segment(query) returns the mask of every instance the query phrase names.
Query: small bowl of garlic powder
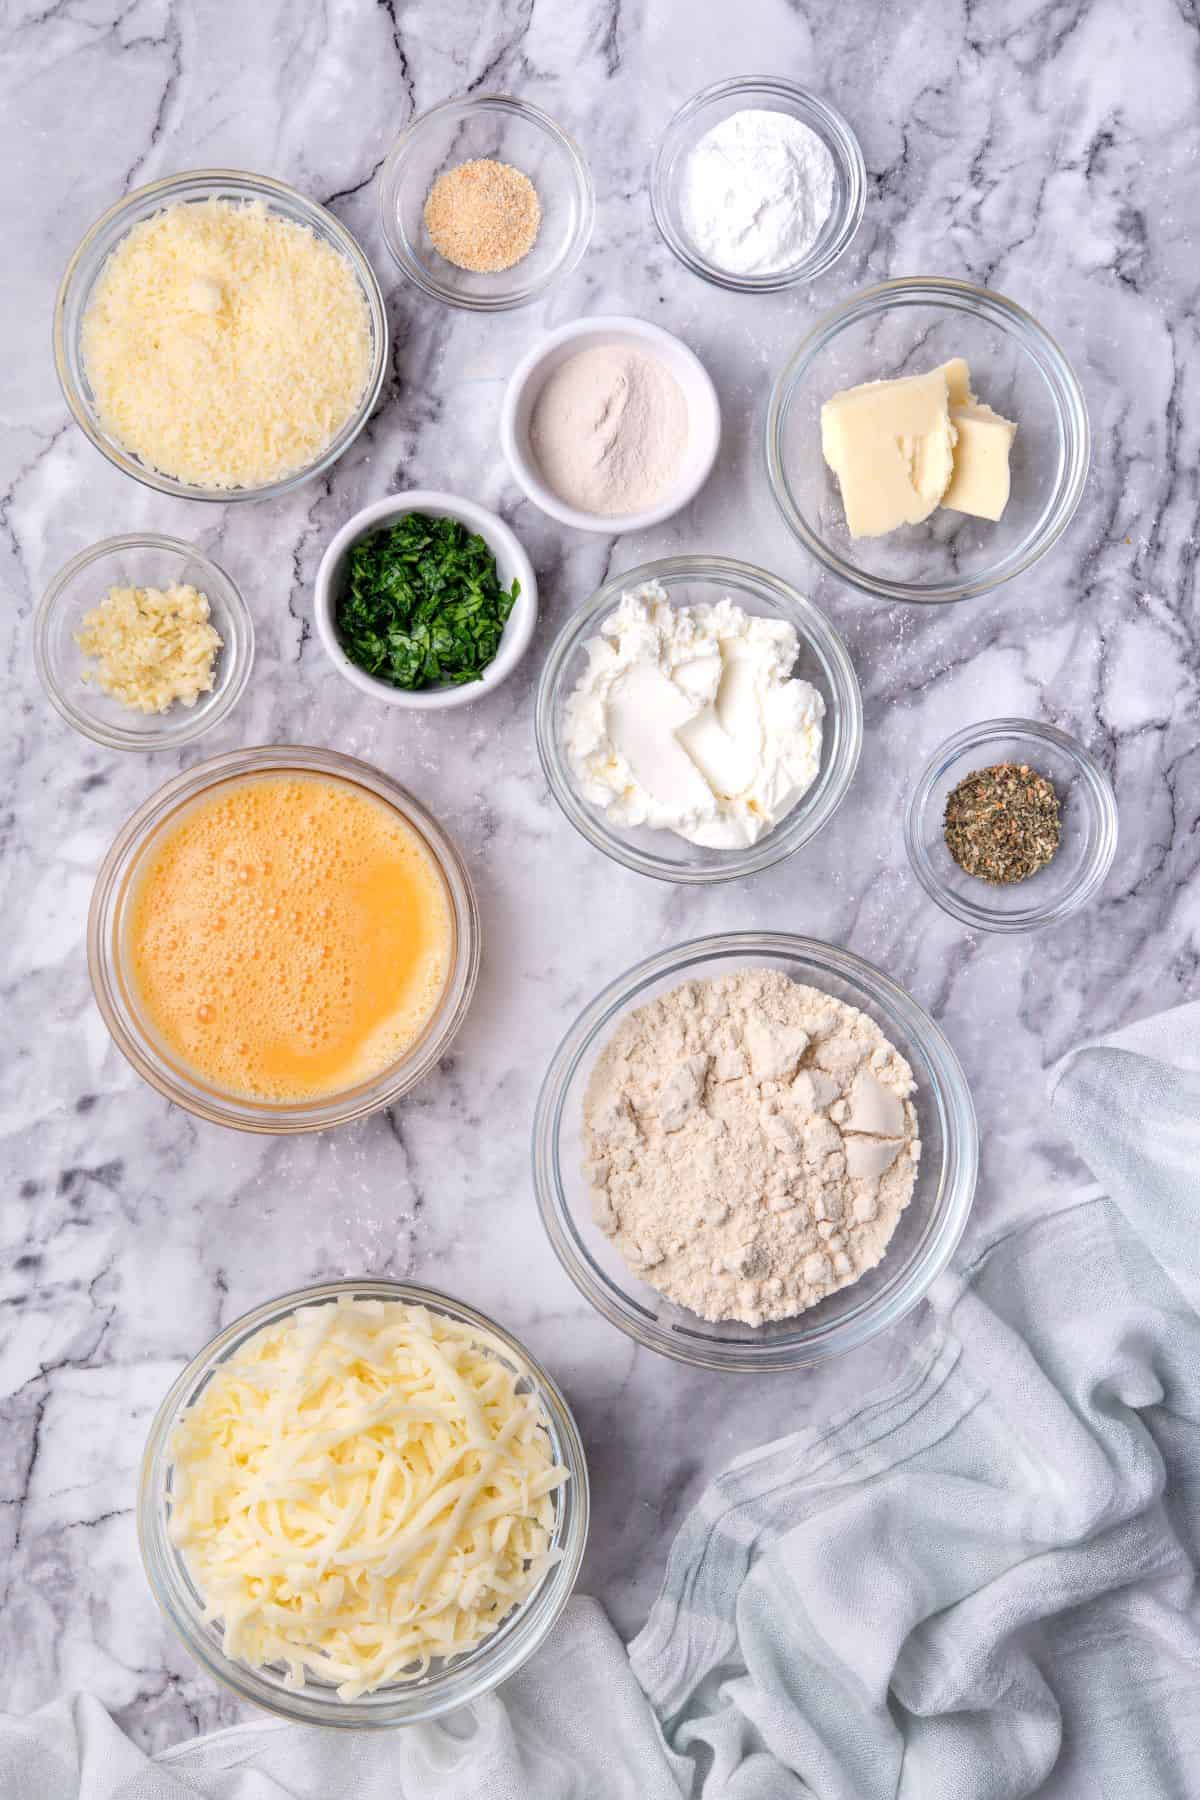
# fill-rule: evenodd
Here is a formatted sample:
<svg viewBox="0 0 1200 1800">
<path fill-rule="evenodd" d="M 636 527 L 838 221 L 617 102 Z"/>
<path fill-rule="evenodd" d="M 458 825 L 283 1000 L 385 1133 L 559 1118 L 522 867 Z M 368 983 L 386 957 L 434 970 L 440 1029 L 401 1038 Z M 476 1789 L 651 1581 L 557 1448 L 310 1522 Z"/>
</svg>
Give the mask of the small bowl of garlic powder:
<svg viewBox="0 0 1200 1800">
<path fill-rule="evenodd" d="M 46 589 L 34 618 L 34 653 L 37 670 L 53 706 L 77 731 L 107 748 L 146 751 L 179 747 L 210 731 L 227 716 L 245 689 L 253 662 L 255 630 L 240 590 L 222 569 L 191 544 L 166 536 L 147 533 L 109 538 L 86 549 L 61 568 Z"/>
<path fill-rule="evenodd" d="M 379 194 L 381 232 L 392 257 L 406 278 L 429 297 L 472 311 L 495 312 L 530 304 L 579 263 L 591 236 L 595 199 L 588 167 L 579 146 L 551 117 L 529 102 L 507 95 L 477 95 L 448 100 L 415 117 L 399 136 L 380 173 Z"/>
</svg>

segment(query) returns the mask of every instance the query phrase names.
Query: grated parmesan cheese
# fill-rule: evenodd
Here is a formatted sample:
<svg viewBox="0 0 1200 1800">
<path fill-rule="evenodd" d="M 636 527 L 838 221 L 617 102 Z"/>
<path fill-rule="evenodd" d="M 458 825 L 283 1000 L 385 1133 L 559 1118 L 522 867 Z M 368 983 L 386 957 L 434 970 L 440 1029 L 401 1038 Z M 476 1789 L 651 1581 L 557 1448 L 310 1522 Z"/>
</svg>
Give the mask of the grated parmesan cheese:
<svg viewBox="0 0 1200 1800">
<path fill-rule="evenodd" d="M 211 623 L 209 599 L 192 585 L 173 585 L 164 591 L 156 588 L 113 587 L 97 607 L 85 614 L 76 642 L 85 655 L 96 659 L 96 668 L 84 668 L 82 676 L 131 710 L 163 714 L 177 701 L 188 707 L 213 688 L 215 659 L 223 641 Z"/>
<path fill-rule="evenodd" d="M 361 400 L 371 369 L 369 310 L 356 277 L 346 258 L 307 227 L 268 210 L 262 202 L 211 201 L 175 204 L 135 225 L 113 250 L 96 282 L 81 327 L 82 354 L 102 425 L 126 450 L 163 474 L 199 487 L 218 489 L 266 485 L 310 465 L 341 430 Z"/>
<path fill-rule="evenodd" d="M 252 1666 L 285 1665 L 289 1686 L 303 1686 L 307 1670 L 350 1700 L 388 1683 L 415 1680 L 436 1660 L 460 1656 L 477 1646 L 534 1590 L 553 1561 L 554 1492 L 568 1477 L 554 1462 L 543 1413 L 500 1347 L 449 1318 L 404 1302 L 345 1299 L 305 1307 L 250 1337 L 216 1372 L 173 1432 L 169 1529 L 211 1618 L 223 1624 L 225 1653 Z"/>
</svg>

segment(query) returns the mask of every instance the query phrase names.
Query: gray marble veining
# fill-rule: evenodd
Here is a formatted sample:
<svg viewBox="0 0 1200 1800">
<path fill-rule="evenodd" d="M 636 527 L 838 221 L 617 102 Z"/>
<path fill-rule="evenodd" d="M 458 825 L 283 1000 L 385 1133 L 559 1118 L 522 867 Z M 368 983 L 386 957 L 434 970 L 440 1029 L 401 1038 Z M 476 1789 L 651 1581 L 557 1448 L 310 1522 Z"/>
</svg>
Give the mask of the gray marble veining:
<svg viewBox="0 0 1200 1800">
<path fill-rule="evenodd" d="M 158 1616 L 138 1564 L 131 1507 L 145 1426 L 172 1375 L 221 1323 L 274 1292 L 338 1272 L 420 1274 L 497 1313 L 555 1368 L 579 1412 L 596 1480 L 596 1523 L 585 1581 L 627 1633 L 645 1616 L 674 1526 L 703 1481 L 735 1453 L 856 1396 L 899 1356 L 904 1331 L 817 1379 L 698 1376 L 637 1351 L 578 1298 L 542 1238 L 529 1186 L 527 1126 L 547 1054 L 580 1004 L 638 955 L 710 929 L 751 925 L 799 928 L 875 959 L 939 1017 L 966 1064 L 985 1138 L 973 1234 L 1073 1168 L 1042 1110 L 1043 1069 L 1075 1041 L 1196 993 L 1200 916 L 1200 647 L 1195 608 L 1200 411 L 1196 396 L 1197 16 L 1188 5 L 984 0 L 878 8 L 869 0 L 655 1 L 384 1 L 10 0 L 0 67 L 6 350 L 0 370 L 0 527 L 5 705 L 0 716 L 4 1040 L 0 1210 L 0 1705 L 21 1712 L 72 1688 L 90 1688 L 148 1746 L 229 1721 L 237 1708 L 192 1665 Z M 203 1127 L 144 1088 L 111 1046 L 89 995 L 82 936 L 92 879 L 108 842 L 135 804 L 184 763 L 235 745 L 301 737 L 375 760 L 414 788 L 459 839 L 478 884 L 487 947 L 480 993 L 447 1067 L 387 1117 L 315 1139 L 270 1142 Z M 191 507 L 149 493 L 110 469 L 67 420 L 48 348 L 53 291 L 71 247 L 120 192 L 167 172 L 207 164 L 252 167 L 288 180 L 330 205 L 361 238 L 385 283 L 395 338 L 394 372 L 372 425 L 330 477 L 269 506 Z M 809 590 L 844 632 L 865 690 L 867 745 L 851 797 L 810 852 L 757 880 L 704 894 L 673 890 L 619 871 L 575 837 L 548 797 L 532 746 L 532 692 L 549 634 L 609 571 L 684 547 L 754 557 Z M 930 612 L 869 604 L 822 578 L 787 536 L 768 492 L 759 438 L 770 379 L 808 322 L 865 282 L 910 272 L 983 280 L 1027 305 L 1064 344 L 1086 388 L 1096 449 L 1085 501 L 1067 535 L 1036 571 L 982 601 Z M 447 486 L 499 507 L 528 545 L 542 583 L 538 644 L 515 679 L 467 712 L 412 718 L 364 703 L 329 667 L 311 631 L 311 583 L 324 543 L 351 509 L 403 485 Z M 250 691 L 225 725 L 185 758 L 107 755 L 60 724 L 39 690 L 30 659 L 30 609 L 54 569 L 97 536 L 145 525 L 193 538 L 230 568 L 253 607 L 260 651 Z M 696 347 L 721 390 L 726 432 L 716 472 L 688 513 L 641 537 L 610 540 L 562 532 L 521 498 L 497 450 L 504 376 L 538 329 L 581 313 L 619 309 L 658 319 Z M 599 198 L 594 242 L 582 265 L 540 307 L 484 321 L 435 306 L 396 278 L 376 229 L 374 172 L 412 111 L 467 89 L 522 92 L 572 128 L 589 155 Z M 680 271 L 652 229 L 645 184 L 656 136 L 688 93 L 731 72 L 784 72 L 829 96 L 857 128 L 870 176 L 865 221 L 848 255 L 808 293 L 747 298 L 720 293 Z M 1058 721 L 1094 747 L 1117 784 L 1123 837 L 1101 899 L 1071 924 L 1032 940 L 971 937 L 928 904 L 906 871 L 900 805 L 916 766 L 951 729 L 1006 710 Z"/>
</svg>

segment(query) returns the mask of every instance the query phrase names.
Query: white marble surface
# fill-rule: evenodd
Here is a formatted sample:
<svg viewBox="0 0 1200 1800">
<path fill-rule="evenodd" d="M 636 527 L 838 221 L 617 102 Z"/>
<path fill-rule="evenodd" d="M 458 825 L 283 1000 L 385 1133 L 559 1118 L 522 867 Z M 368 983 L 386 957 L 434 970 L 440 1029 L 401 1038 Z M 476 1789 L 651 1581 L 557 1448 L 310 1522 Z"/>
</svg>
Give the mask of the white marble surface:
<svg viewBox="0 0 1200 1800">
<path fill-rule="evenodd" d="M 531 1196 L 526 1130 L 550 1048 L 581 1003 L 637 956 L 711 928 L 776 925 L 815 933 L 875 959 L 939 1016 L 967 1066 L 985 1134 L 974 1234 L 1037 1185 L 1071 1173 L 1042 1109 L 1043 1069 L 1071 1043 L 1196 992 L 1200 839 L 1195 569 L 1200 416 L 1195 387 L 1198 98 L 1196 20 L 1170 0 L 1065 4 L 742 0 L 736 8 L 611 0 L 416 0 L 412 6 L 356 0 L 10 0 L 0 72 L 7 343 L 0 371 L 0 562 L 3 584 L 3 1002 L 0 1540 L 0 1705 L 22 1711 L 75 1687 L 93 1690 L 142 1741 L 155 1746 L 232 1718 L 236 1709 L 191 1663 L 157 1616 L 138 1565 L 131 1505 L 144 1428 L 171 1376 L 223 1321 L 281 1289 L 346 1271 L 421 1275 L 499 1314 L 552 1364 L 579 1412 L 595 1474 L 596 1523 L 585 1580 L 626 1632 L 642 1621 L 674 1526 L 704 1478 L 736 1452 L 854 1395 L 898 1354 L 893 1339 L 818 1379 L 697 1376 L 647 1355 L 589 1312 L 545 1245 Z M 487 943 L 482 987 L 449 1065 L 392 1114 L 322 1138 L 274 1142 L 202 1127 L 143 1088 L 109 1043 L 90 996 L 83 952 L 84 917 L 97 862 L 127 813 L 185 760 L 279 738 L 333 745 L 376 761 L 416 789 L 462 843 L 478 886 Z M 323 199 L 360 235 L 384 281 L 395 331 L 394 371 L 375 421 L 331 477 L 267 507 L 193 508 L 149 493 L 110 469 L 67 420 L 49 353 L 51 298 L 70 248 L 120 192 L 166 172 L 214 163 L 262 169 Z M 532 746 L 531 695 L 550 632 L 609 570 L 684 547 L 754 557 L 813 592 L 845 633 L 865 689 L 867 748 L 848 803 L 810 852 L 754 882 L 706 893 L 676 891 L 620 872 L 574 836 L 547 796 Z M 774 514 L 758 440 L 771 375 L 810 318 L 866 281 L 908 272 L 982 279 L 1026 304 L 1061 338 L 1086 387 L 1097 447 L 1085 501 L 1066 537 L 1035 572 L 980 602 L 930 613 L 873 605 L 818 578 Z M 509 686 L 466 712 L 412 719 L 362 702 L 325 662 L 311 631 L 311 577 L 331 531 L 365 500 L 407 485 L 448 486 L 500 507 L 526 541 L 541 578 L 544 612 L 535 651 Z M 230 568 L 254 610 L 260 653 L 250 692 L 225 726 L 185 759 L 107 755 L 59 723 L 35 682 L 28 629 L 35 597 L 62 560 L 102 534 L 145 525 L 192 537 Z M 725 405 L 726 435 L 716 474 L 690 511 L 656 532 L 616 541 L 559 531 L 520 498 L 497 451 L 504 374 L 540 327 L 586 311 L 637 311 L 683 333 L 710 366 Z M 542 307 L 485 321 L 435 306 L 396 279 L 376 230 L 374 170 L 411 112 L 466 89 L 518 91 L 575 131 L 590 158 L 599 197 L 592 251 Z M 787 73 L 831 97 L 858 129 L 869 173 L 866 219 L 849 255 L 808 294 L 740 299 L 685 275 L 654 236 L 645 189 L 653 143 L 677 103 L 730 71 Z M 900 802 L 918 762 L 953 728 L 1004 710 L 1048 718 L 1083 736 L 1116 779 L 1122 843 L 1106 892 L 1077 922 L 1032 940 L 971 937 L 936 911 L 906 873 Z"/>
</svg>

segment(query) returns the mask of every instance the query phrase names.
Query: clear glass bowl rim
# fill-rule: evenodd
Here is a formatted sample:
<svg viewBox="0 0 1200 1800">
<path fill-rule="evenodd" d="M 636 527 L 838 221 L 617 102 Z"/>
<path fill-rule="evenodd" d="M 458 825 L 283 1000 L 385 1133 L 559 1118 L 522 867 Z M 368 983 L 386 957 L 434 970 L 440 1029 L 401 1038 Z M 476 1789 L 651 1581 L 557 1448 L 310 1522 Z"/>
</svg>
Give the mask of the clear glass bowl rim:
<svg viewBox="0 0 1200 1800">
<path fill-rule="evenodd" d="M 772 386 L 765 423 L 766 460 L 771 491 L 790 531 L 818 562 L 844 583 L 875 598 L 921 604 L 948 604 L 976 597 L 1027 571 L 1053 546 L 1072 519 L 1085 488 L 1090 458 L 1090 426 L 1082 388 L 1059 344 L 1029 312 L 1003 295 L 971 283 L 944 277 L 901 277 L 861 290 L 823 316 L 792 354 Z M 899 306 L 922 305 L 980 316 L 1018 339 L 1047 378 L 1064 447 L 1064 470 L 1053 501 L 1027 539 L 989 568 L 969 580 L 928 585 L 880 578 L 858 568 L 810 528 L 791 498 L 784 467 L 781 438 L 792 389 L 814 359 L 846 328 Z"/>
<path fill-rule="evenodd" d="M 939 745 L 912 789 L 904 817 L 905 845 L 912 869 L 925 892 L 949 915 L 974 928 L 998 933 L 1017 933 L 1059 922 L 1084 906 L 1103 885 L 1115 857 L 1118 835 L 1118 810 L 1111 780 L 1092 755 L 1070 735 L 1050 724 L 1018 718 L 1001 718 L 963 728 Z M 1055 900 L 1004 914 L 982 904 L 975 905 L 949 890 L 926 852 L 922 832 L 938 779 L 957 758 L 1007 738 L 1053 745 L 1074 763 L 1097 810 L 1100 826 L 1097 842 L 1075 885 Z"/>
<path fill-rule="evenodd" d="M 268 176 L 235 169 L 208 168 L 180 172 L 144 185 L 122 196 L 93 223 L 71 256 L 58 288 L 53 315 L 53 353 L 58 380 L 71 414 L 90 442 L 116 467 L 149 488 L 179 498 L 221 504 L 263 500 L 283 495 L 332 466 L 359 434 L 378 402 L 389 364 L 389 331 L 382 293 L 371 264 L 350 231 L 329 210 L 291 186 Z M 85 399 L 76 374 L 77 346 L 66 342 L 66 310 L 75 282 L 83 278 L 98 242 L 124 215 L 141 212 L 143 217 L 177 199 L 195 198 L 212 188 L 244 198 L 285 203 L 321 226 L 336 242 L 358 278 L 371 318 L 374 353 L 369 379 L 356 412 L 313 463 L 275 482 L 248 488 L 206 489 L 163 475 L 121 449 L 104 434 Z M 102 262 L 89 275 L 93 282 Z M 142 210 L 151 199 L 156 206 Z"/>
<path fill-rule="evenodd" d="M 484 1313 L 436 1289 L 408 1281 L 368 1278 L 335 1280 L 302 1288 L 257 1306 L 222 1329 L 189 1363 L 176 1379 L 155 1414 L 141 1462 L 137 1504 L 139 1545 L 147 1580 L 164 1615 L 201 1667 L 243 1699 L 294 1722 L 352 1729 L 397 1727 L 431 1719 L 481 1697 L 517 1671 L 538 1649 L 558 1619 L 576 1583 L 589 1531 L 589 1484 L 586 1457 L 577 1424 L 557 1383 L 514 1335 Z M 192 1599 L 177 1581 L 166 1541 L 165 1477 L 169 1461 L 168 1439 L 175 1420 L 224 1356 L 257 1331 L 303 1306 L 336 1299 L 341 1293 L 428 1307 L 494 1337 L 533 1377 L 571 1477 L 562 1492 L 566 1518 L 561 1537 L 562 1560 L 550 1570 L 538 1588 L 494 1636 L 460 1665 L 451 1665 L 422 1687 L 397 1686 L 357 1702 L 341 1702 L 330 1688 L 327 1698 L 298 1694 L 290 1701 L 251 1669 L 219 1654 L 202 1634 Z"/>
<path fill-rule="evenodd" d="M 150 751 L 179 747 L 194 741 L 220 723 L 234 707 L 246 687 L 253 664 L 255 639 L 252 617 L 238 586 L 224 568 L 191 543 L 162 534 L 145 532 L 126 534 L 103 539 L 79 552 L 54 575 L 40 599 L 33 621 L 34 659 L 38 675 L 52 705 L 63 719 L 82 734 L 109 749 Z M 78 576 L 102 556 L 141 549 L 179 555 L 217 577 L 214 587 L 223 582 L 223 601 L 237 617 L 241 654 L 224 668 L 212 699 L 199 718 L 183 716 L 171 730 L 138 734 L 107 727 L 74 706 L 53 673 L 47 646 L 57 605 Z"/>
<path fill-rule="evenodd" d="M 644 875 L 681 884 L 709 884 L 757 873 L 789 857 L 818 834 L 842 804 L 856 771 L 864 739 L 861 692 L 853 664 L 840 634 L 821 610 L 783 579 L 749 563 L 714 555 L 694 554 L 658 559 L 609 576 L 583 607 L 569 616 L 551 645 L 539 679 L 535 709 L 536 742 L 546 780 L 561 810 L 583 837 L 625 867 Z M 840 737 L 831 774 L 817 811 L 806 810 L 807 795 L 777 827 L 747 849 L 728 853 L 721 863 L 698 868 L 671 862 L 621 842 L 596 811 L 577 799 L 571 787 L 556 730 L 555 707 L 568 662 L 598 618 L 625 591 L 655 580 L 671 580 L 708 577 L 716 583 L 742 581 L 759 590 L 793 623 L 802 639 L 819 647 L 823 659 L 833 672 L 833 693 L 825 697 L 836 711 Z"/>
<path fill-rule="evenodd" d="M 776 291 L 807 283 L 828 270 L 843 255 L 857 233 L 865 209 L 866 171 L 860 144 L 848 121 L 836 107 L 812 90 L 779 76 L 726 78 L 697 92 L 676 111 L 662 134 L 651 171 L 649 191 L 652 216 L 661 237 L 678 260 L 693 273 L 727 290 L 746 293 Z M 847 200 L 836 234 L 820 255 L 810 253 L 789 268 L 768 274 L 738 275 L 706 260 L 692 242 L 675 229 L 665 200 L 667 155 L 677 131 L 713 103 L 738 95 L 752 96 L 757 93 L 786 98 L 817 114 L 840 151 L 842 172 L 846 176 Z"/>
<path fill-rule="evenodd" d="M 638 1343 L 689 1366 L 748 1373 L 819 1365 L 864 1344 L 899 1321 L 918 1304 L 947 1265 L 964 1231 L 976 1189 L 979 1142 L 973 1102 L 960 1062 L 940 1027 L 905 991 L 873 965 L 849 951 L 798 934 L 740 930 L 694 939 L 640 961 L 605 987 L 582 1011 L 552 1055 L 536 1105 L 532 1149 L 535 1191 L 542 1220 L 555 1253 L 575 1285 L 603 1316 Z M 558 1145 L 567 1093 L 577 1071 L 593 1045 L 653 983 L 666 979 L 681 980 L 698 964 L 728 957 L 743 962 L 756 956 L 807 957 L 826 972 L 862 989 L 888 1018 L 895 1018 L 920 1046 L 934 1074 L 930 1101 L 939 1110 L 945 1149 L 939 1225 L 900 1287 L 859 1313 L 828 1325 L 804 1324 L 805 1314 L 797 1315 L 795 1336 L 722 1342 L 710 1336 L 665 1328 L 634 1305 L 595 1267 L 575 1229 L 564 1193 Z"/>
<path fill-rule="evenodd" d="M 378 192 L 381 231 L 389 253 L 406 278 L 429 297 L 465 310 L 486 313 L 516 309 L 531 303 L 577 266 L 590 242 L 594 223 L 595 195 L 589 167 L 580 145 L 548 113 L 528 100 L 506 94 L 490 93 L 449 98 L 419 113 L 403 129 L 381 167 Z M 488 110 L 510 114 L 542 129 L 563 150 L 573 178 L 581 219 L 562 256 L 536 281 L 491 293 L 466 294 L 438 281 L 406 247 L 393 217 L 405 160 L 416 136 L 429 124 L 458 113 L 465 114 Z"/>
<path fill-rule="evenodd" d="M 465 863 L 452 839 L 419 801 L 381 769 L 336 751 L 297 745 L 269 745 L 227 752 L 193 766 L 155 790 L 134 812 L 115 837 L 98 871 L 89 910 L 87 948 L 89 972 L 98 1009 L 114 1042 L 139 1075 L 167 1099 L 208 1122 L 243 1130 L 279 1135 L 331 1128 L 390 1106 L 432 1071 L 461 1026 L 475 989 L 480 963 L 480 924 L 476 898 Z M 276 1104 L 217 1092 L 166 1062 L 153 1043 L 137 1028 L 124 997 L 121 958 L 114 941 L 129 880 L 152 833 L 176 808 L 205 794 L 224 780 L 273 772 L 326 774 L 363 786 L 397 810 L 425 841 L 442 874 L 455 923 L 456 953 L 441 1002 L 424 1033 L 399 1062 L 358 1086 L 317 1100 Z"/>
</svg>

